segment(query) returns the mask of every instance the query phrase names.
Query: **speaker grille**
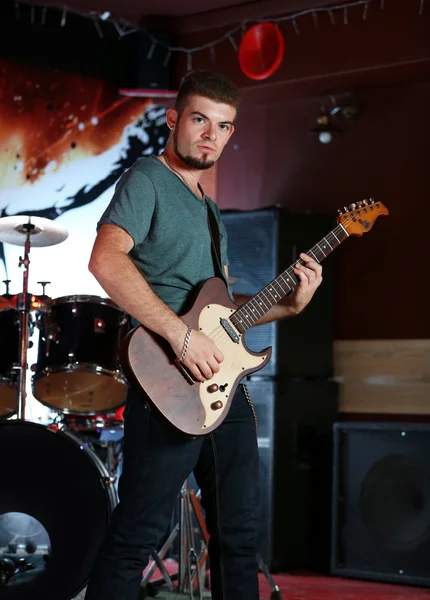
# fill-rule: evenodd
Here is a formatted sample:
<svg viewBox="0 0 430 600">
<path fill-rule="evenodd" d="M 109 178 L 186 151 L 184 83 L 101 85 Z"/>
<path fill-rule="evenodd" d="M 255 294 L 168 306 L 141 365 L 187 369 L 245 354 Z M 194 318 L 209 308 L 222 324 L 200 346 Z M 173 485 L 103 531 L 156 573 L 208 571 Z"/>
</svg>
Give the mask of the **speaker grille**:
<svg viewBox="0 0 430 600">
<path fill-rule="evenodd" d="M 275 208 L 256 211 L 221 211 L 221 217 L 228 233 L 229 274 L 239 280 L 233 286 L 233 292 L 253 296 L 296 260 L 301 252 L 309 249 L 331 230 L 332 219 L 324 215 L 292 213 Z M 331 257 L 324 261 L 324 283 L 317 291 L 308 307 L 297 317 L 253 327 L 247 333 L 245 339 L 251 350 L 260 351 L 269 346 L 273 347 L 272 359 L 259 373 L 266 376 L 278 375 L 281 371 L 284 377 L 326 378 L 333 375 L 332 314 L 332 280 Z"/>
<path fill-rule="evenodd" d="M 401 581 L 429 586 L 428 566 L 430 558 L 430 426 L 426 424 L 370 423 L 341 423 L 335 425 L 335 444 L 333 514 L 334 518 L 332 568 L 333 573 L 387 581 Z"/>
</svg>

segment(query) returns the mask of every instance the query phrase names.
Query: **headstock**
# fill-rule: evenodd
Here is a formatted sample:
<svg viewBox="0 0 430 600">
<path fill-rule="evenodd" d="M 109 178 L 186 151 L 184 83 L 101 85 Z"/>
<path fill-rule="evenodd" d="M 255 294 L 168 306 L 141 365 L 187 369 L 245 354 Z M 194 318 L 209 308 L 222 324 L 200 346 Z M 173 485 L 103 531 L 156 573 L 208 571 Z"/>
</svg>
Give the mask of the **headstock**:
<svg viewBox="0 0 430 600">
<path fill-rule="evenodd" d="M 372 228 L 374 223 L 379 216 L 389 214 L 388 209 L 381 203 L 369 198 L 350 205 L 338 210 L 338 223 L 342 225 L 349 235 L 361 236 Z"/>
</svg>

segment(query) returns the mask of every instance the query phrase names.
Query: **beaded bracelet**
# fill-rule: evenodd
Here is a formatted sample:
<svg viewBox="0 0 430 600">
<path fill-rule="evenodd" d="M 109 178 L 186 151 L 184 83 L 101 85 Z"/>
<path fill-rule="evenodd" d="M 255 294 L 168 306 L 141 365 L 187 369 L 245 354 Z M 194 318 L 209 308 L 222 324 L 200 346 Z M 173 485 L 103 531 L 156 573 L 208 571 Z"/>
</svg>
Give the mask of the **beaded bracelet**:
<svg viewBox="0 0 430 600">
<path fill-rule="evenodd" d="M 192 327 L 188 327 L 187 332 L 185 336 L 184 342 L 181 355 L 179 359 L 180 362 L 183 362 L 185 358 L 188 348 L 191 336 L 192 331 Z"/>
</svg>

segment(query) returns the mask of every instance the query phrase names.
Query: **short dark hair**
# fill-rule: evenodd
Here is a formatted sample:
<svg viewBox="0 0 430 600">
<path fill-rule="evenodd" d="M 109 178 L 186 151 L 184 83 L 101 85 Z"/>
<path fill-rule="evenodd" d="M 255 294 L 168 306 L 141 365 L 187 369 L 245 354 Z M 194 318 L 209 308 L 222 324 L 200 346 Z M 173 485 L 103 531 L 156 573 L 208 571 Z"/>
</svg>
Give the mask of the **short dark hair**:
<svg viewBox="0 0 430 600">
<path fill-rule="evenodd" d="M 190 72 L 184 76 L 180 84 L 174 107 L 180 116 L 185 107 L 190 96 L 197 95 L 205 97 L 220 103 L 228 104 L 237 110 L 240 103 L 240 92 L 234 83 L 227 77 L 218 73 L 205 70 L 198 70 Z"/>
</svg>

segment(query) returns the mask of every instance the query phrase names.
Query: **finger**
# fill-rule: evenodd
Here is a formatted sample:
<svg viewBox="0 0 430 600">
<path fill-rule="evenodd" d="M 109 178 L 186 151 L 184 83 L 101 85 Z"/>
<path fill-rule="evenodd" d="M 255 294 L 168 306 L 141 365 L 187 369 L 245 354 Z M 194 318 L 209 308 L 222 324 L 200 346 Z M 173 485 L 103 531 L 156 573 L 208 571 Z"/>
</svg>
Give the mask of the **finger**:
<svg viewBox="0 0 430 600">
<path fill-rule="evenodd" d="M 217 373 L 220 371 L 220 367 L 218 361 L 214 358 L 207 361 L 209 366 L 212 371 L 213 374 Z"/>
<path fill-rule="evenodd" d="M 224 356 L 222 352 L 216 347 L 215 346 L 214 357 L 218 363 L 219 363 L 223 362 L 224 358 Z"/>
<path fill-rule="evenodd" d="M 199 368 L 204 378 L 204 381 L 212 378 L 213 374 L 212 370 L 208 364 L 209 363 L 204 362 L 198 364 L 198 368 Z"/>
<path fill-rule="evenodd" d="M 307 283 L 309 284 L 311 281 L 311 276 L 303 269 L 295 269 L 296 276 L 297 274 L 302 282 Z"/>
<path fill-rule="evenodd" d="M 314 256 L 310 256 L 310 255 L 304 253 L 300 253 L 300 257 L 303 261 L 307 263 L 311 262 L 316 264 L 319 265 L 319 263 Z"/>
<path fill-rule="evenodd" d="M 190 365 L 190 366 L 184 363 L 188 370 L 196 381 L 204 382 L 206 380 L 205 379 L 198 367 L 195 365 Z"/>
<path fill-rule="evenodd" d="M 309 260 L 308 262 L 307 260 L 303 266 L 300 262 L 296 264 L 296 268 L 303 269 L 311 269 L 313 272 L 317 273 L 322 271 L 322 268 L 320 264 L 313 260 Z"/>
</svg>

